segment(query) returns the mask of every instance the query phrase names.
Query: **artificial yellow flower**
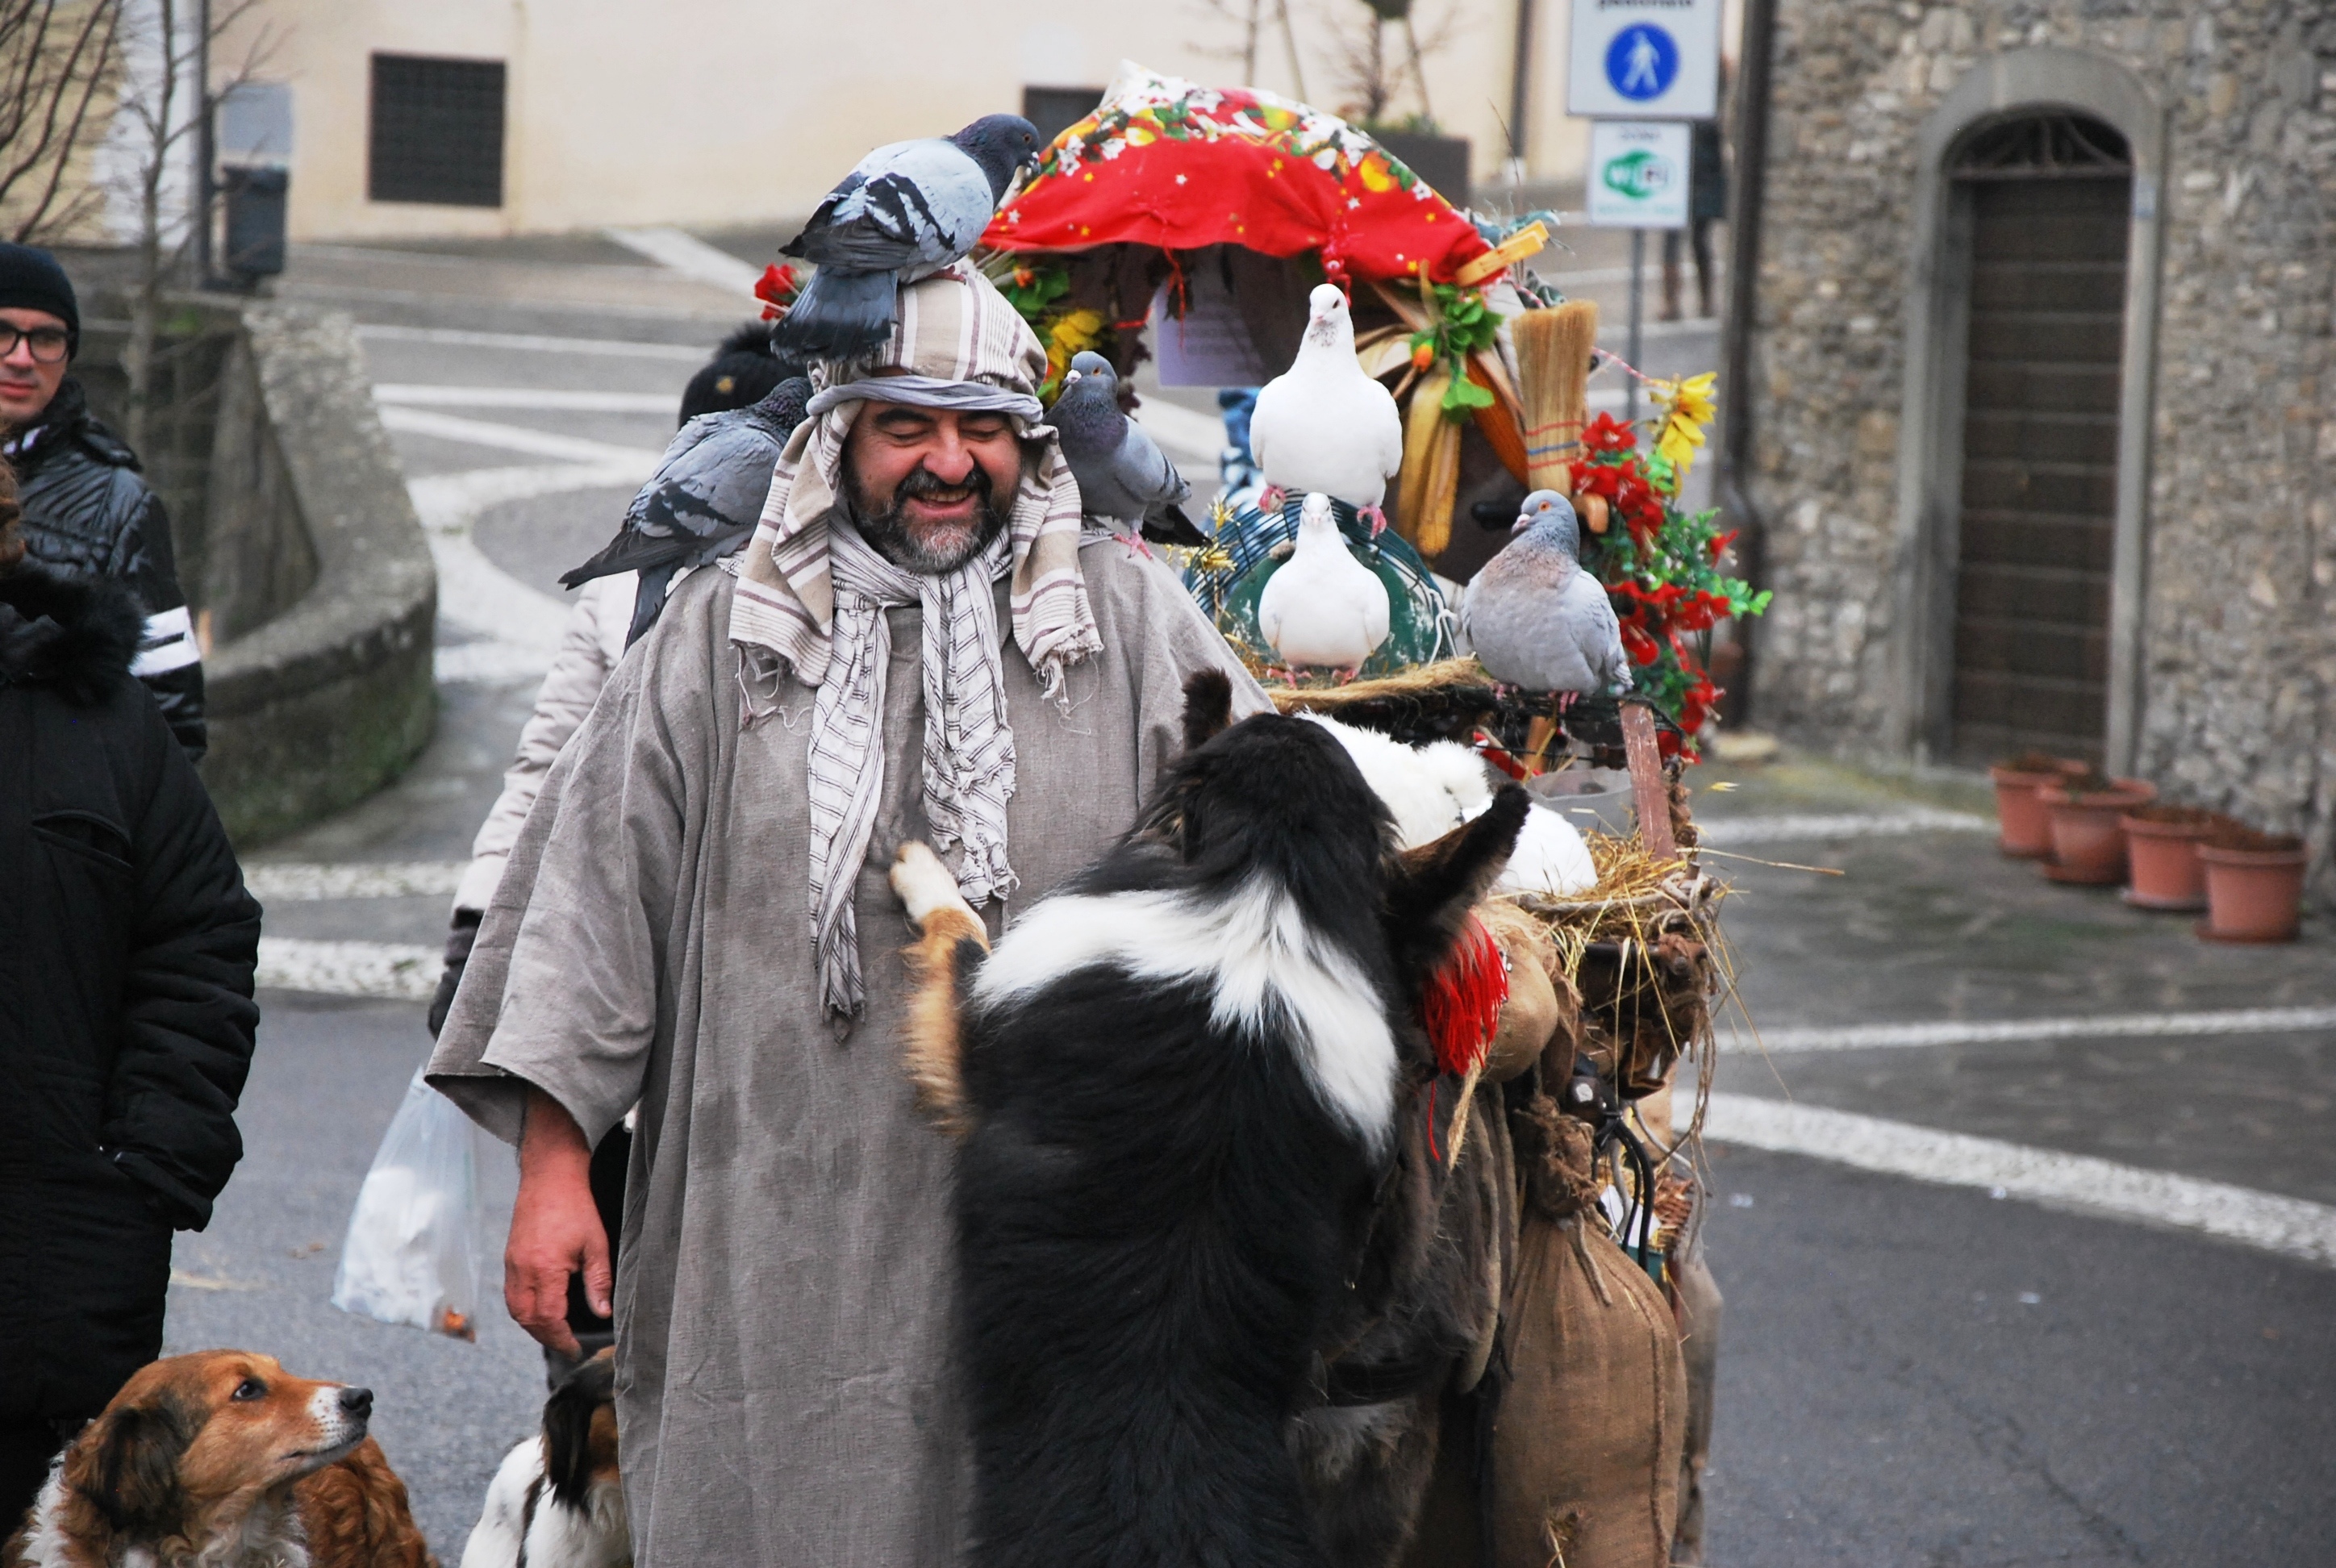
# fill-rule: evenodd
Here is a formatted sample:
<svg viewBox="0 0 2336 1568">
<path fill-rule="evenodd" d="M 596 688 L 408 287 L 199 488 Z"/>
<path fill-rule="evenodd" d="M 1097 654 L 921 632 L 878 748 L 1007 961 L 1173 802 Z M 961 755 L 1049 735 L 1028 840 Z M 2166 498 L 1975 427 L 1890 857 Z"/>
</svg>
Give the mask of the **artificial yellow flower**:
<svg viewBox="0 0 2336 1568">
<path fill-rule="evenodd" d="M 1095 346 L 1101 337 L 1104 322 L 1102 312 L 1090 308 L 1078 308 L 1066 312 L 1053 319 L 1046 331 L 1046 347 L 1049 373 L 1040 390 L 1041 399 L 1049 399 L 1059 391 L 1062 378 L 1075 355 Z"/>
<path fill-rule="evenodd" d="M 1696 449 L 1705 444 L 1704 428 L 1717 414 L 1713 393 L 1717 373 L 1708 372 L 1695 376 L 1658 382 L 1652 389 L 1662 415 L 1656 449 L 1683 480 L 1692 465 Z"/>
</svg>

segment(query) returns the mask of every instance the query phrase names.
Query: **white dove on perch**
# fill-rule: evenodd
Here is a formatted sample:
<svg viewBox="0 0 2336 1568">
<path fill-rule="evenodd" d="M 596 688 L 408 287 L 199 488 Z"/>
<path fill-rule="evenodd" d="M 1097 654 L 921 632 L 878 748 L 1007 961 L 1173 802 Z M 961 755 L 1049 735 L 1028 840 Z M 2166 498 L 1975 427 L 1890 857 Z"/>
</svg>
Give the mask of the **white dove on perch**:
<svg viewBox="0 0 2336 1568">
<path fill-rule="evenodd" d="M 1403 456 L 1403 426 L 1395 400 L 1387 388 L 1365 373 L 1356 355 L 1350 313 L 1341 291 L 1325 283 L 1311 290 L 1308 326 L 1290 369 L 1260 389 L 1251 422 L 1251 449 L 1270 492 L 1320 492 L 1356 507 L 1372 521 L 1375 531 L 1386 524 L 1379 505 Z"/>
<path fill-rule="evenodd" d="M 1329 496 L 1317 491 L 1305 495 L 1293 551 L 1265 583 L 1258 602 L 1259 623 L 1265 638 L 1293 674 L 1299 668 L 1329 668 L 1349 679 L 1389 633 L 1391 607 L 1387 589 L 1378 576 L 1354 557 L 1332 514 Z"/>
</svg>

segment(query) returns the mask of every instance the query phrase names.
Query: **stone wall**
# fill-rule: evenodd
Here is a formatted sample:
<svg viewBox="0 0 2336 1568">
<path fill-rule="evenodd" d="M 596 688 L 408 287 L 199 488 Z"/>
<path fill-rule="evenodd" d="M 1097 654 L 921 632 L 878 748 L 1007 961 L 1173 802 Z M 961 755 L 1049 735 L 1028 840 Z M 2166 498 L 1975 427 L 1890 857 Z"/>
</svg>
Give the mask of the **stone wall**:
<svg viewBox="0 0 2336 1568">
<path fill-rule="evenodd" d="M 170 509 L 181 581 L 204 647 L 210 749 L 200 769 L 231 836 L 247 847 L 353 803 L 397 776 L 428 740 L 433 721 L 434 567 L 378 416 L 353 327 L 345 317 L 306 307 L 185 298 L 168 311 L 153 403 L 140 445 L 148 478 Z M 92 320 L 76 369 L 99 413 L 123 431 L 120 322 Z"/>
<path fill-rule="evenodd" d="M 2128 71 L 2164 116 L 2166 165 L 2156 189 L 2162 261 L 2146 490 L 2136 766 L 2175 798 L 2230 809 L 2261 825 L 2311 833 L 2325 879 L 2336 798 L 2336 9 L 2313 0 L 2156 4 L 2114 0 L 1986 0 L 1952 5 L 1780 0 L 1752 385 L 1757 426 L 1744 479 L 1767 529 L 1767 567 L 1777 600 L 1761 631 L 1753 700 L 1762 723 L 1839 755 L 1907 760 L 1901 580 L 1908 568 L 1900 492 L 1919 132 L 1925 119 L 1975 69 L 2019 50 L 2081 50 Z"/>
</svg>

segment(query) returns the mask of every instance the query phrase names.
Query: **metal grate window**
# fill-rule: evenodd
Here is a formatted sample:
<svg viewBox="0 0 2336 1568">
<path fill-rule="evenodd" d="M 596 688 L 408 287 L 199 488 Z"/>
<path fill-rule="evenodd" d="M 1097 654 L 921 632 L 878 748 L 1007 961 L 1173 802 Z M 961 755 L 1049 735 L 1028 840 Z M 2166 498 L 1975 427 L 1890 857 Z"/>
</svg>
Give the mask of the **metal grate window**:
<svg viewBox="0 0 2336 1568">
<path fill-rule="evenodd" d="M 367 197 L 372 200 L 493 207 L 501 206 L 506 73 L 503 62 L 443 59 L 375 54 L 372 57 Z"/>
</svg>

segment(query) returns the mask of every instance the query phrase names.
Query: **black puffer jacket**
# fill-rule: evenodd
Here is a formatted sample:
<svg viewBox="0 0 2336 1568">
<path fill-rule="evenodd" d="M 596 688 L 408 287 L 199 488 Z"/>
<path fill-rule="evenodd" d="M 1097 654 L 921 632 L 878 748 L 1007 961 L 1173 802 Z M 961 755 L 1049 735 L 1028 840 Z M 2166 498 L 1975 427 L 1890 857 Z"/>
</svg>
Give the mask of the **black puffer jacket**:
<svg viewBox="0 0 2336 1568">
<path fill-rule="evenodd" d="M 208 795 L 148 693 L 125 673 L 140 639 L 141 609 L 115 584 L 28 566 L 0 577 L 0 1422 L 90 1416 L 160 1348 L 173 1229 L 200 1229 L 242 1151 L 233 1115 L 251 1057 L 258 1011 L 252 1000 L 259 917 Z"/>
<path fill-rule="evenodd" d="M 139 676 L 152 691 L 175 735 L 192 759 L 200 760 L 206 751 L 202 672 L 178 577 L 167 510 L 141 479 L 135 453 L 88 410 L 80 383 L 68 377 L 37 424 L 16 439 L 21 451 L 10 461 L 18 474 L 23 536 L 32 557 L 44 564 L 119 581 L 137 597 L 147 617 Z"/>
</svg>

